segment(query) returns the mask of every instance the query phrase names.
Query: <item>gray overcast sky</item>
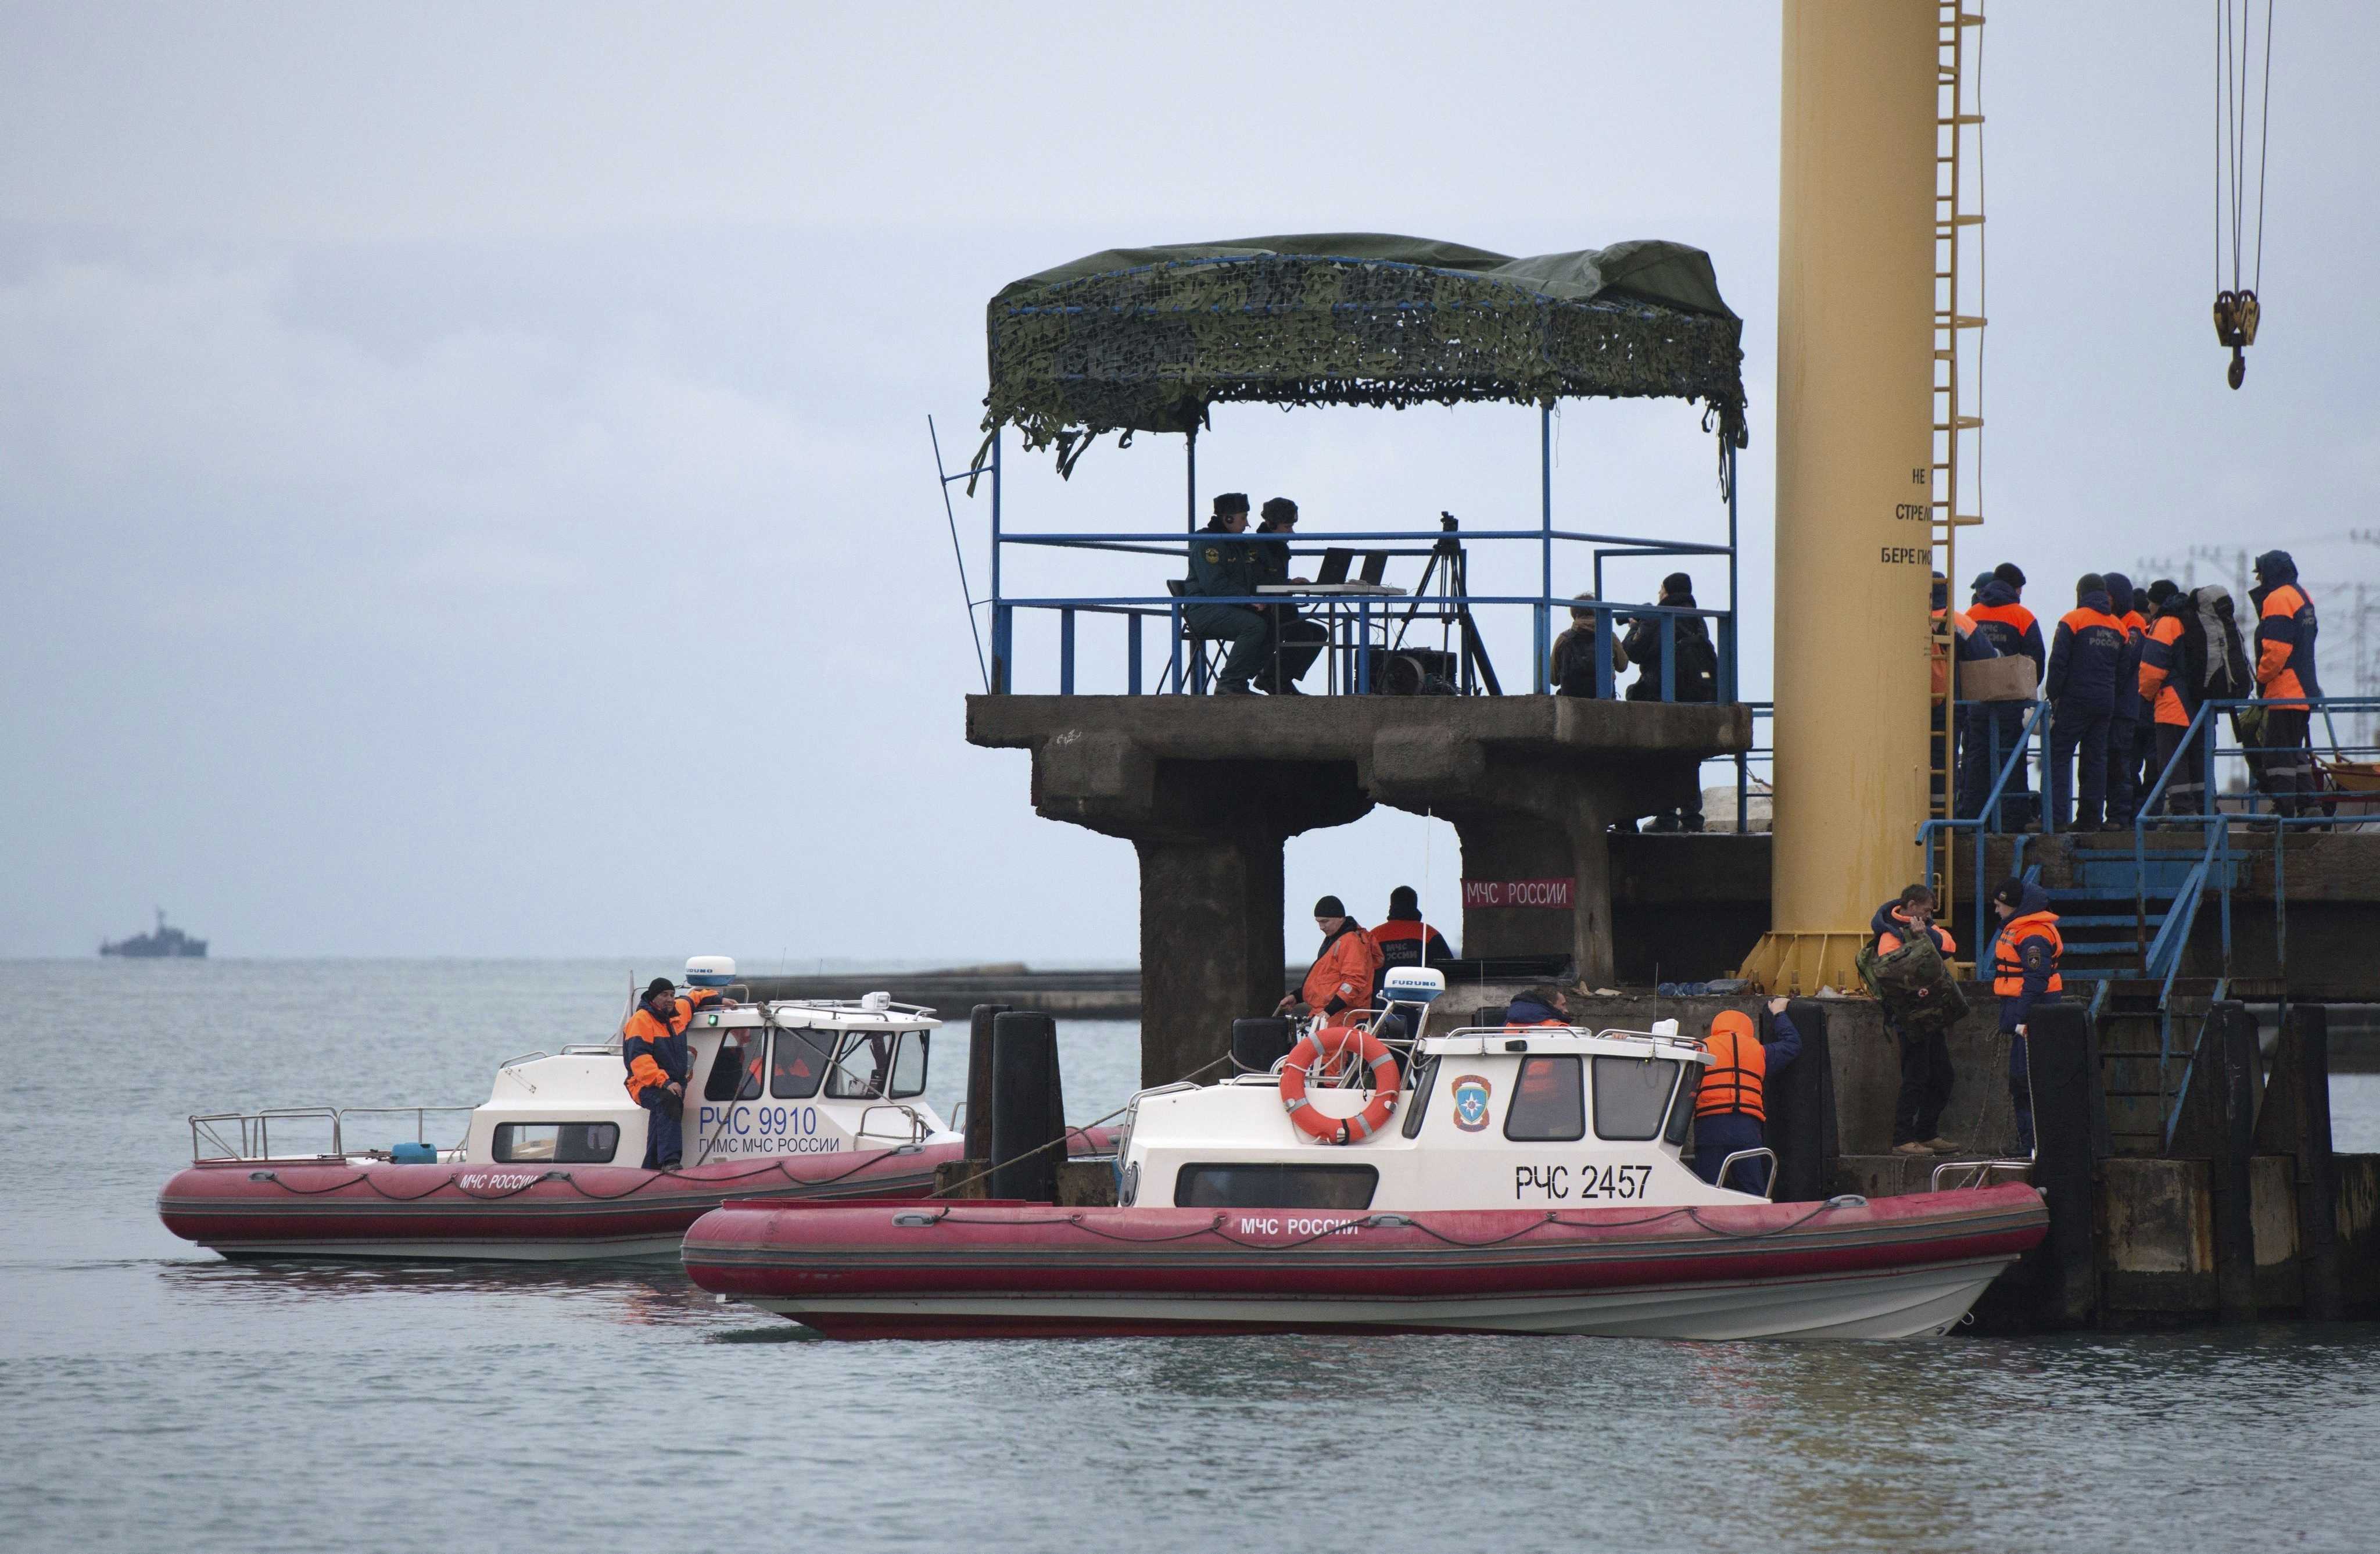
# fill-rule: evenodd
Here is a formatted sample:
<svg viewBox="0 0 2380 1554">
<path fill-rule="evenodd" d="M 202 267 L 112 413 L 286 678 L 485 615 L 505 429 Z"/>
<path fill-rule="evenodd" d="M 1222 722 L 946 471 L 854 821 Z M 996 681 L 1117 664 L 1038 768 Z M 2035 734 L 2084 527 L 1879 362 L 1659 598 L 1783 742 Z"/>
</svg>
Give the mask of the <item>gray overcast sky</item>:
<svg viewBox="0 0 2380 1554">
<path fill-rule="evenodd" d="M 1746 684 L 1766 691 L 1779 60 L 1773 5 L 1102 7 L 1086 27 L 1046 6 L 0 6 L 0 955 L 81 954 L 163 903 L 225 953 L 563 954 L 722 950 L 744 955 L 1128 959 L 1137 948 L 1130 847 L 1031 816 L 1024 756 L 965 747 L 960 698 L 976 672 L 923 431 L 929 411 L 964 458 L 982 391 L 982 303 L 1007 280 L 1100 247 L 1303 230 L 1412 231 L 1525 254 L 1657 235 L 1706 247 L 1746 330 L 1754 441 L 1744 461 Z M 2211 25 L 2204 6 L 2000 4 L 1985 30 L 1990 267 L 1985 560 L 2019 558 L 2054 608 L 2075 573 L 2208 545 L 2291 545 L 2327 618 L 2325 679 L 2346 690 L 2350 578 L 2380 577 L 2380 552 L 2343 539 L 2370 527 L 2380 444 L 2368 420 L 2380 195 L 2367 120 L 2380 18 L 2371 6 L 2280 7 L 2262 338 L 2235 395 L 2211 336 Z M 1202 486 L 1299 496 L 1312 529 L 1534 516 L 1535 420 L 1523 411 L 1280 413 L 1235 408 L 1201 444 Z M 1564 517 L 1715 539 L 1708 445 L 1684 407 L 1573 405 L 1563 419 L 1559 500 Z M 1453 916 L 1452 832 L 1386 813 L 1291 845 L 1291 915 L 1335 889 L 1368 921 L 1401 879 Z M 1070 485 L 1018 461 L 1012 510 L 1049 528 L 1178 522 L 1178 443 L 1095 451 Z M 1151 580 L 1045 563 L 1044 583 Z M 981 583 L 982 504 L 960 515 Z"/>
</svg>

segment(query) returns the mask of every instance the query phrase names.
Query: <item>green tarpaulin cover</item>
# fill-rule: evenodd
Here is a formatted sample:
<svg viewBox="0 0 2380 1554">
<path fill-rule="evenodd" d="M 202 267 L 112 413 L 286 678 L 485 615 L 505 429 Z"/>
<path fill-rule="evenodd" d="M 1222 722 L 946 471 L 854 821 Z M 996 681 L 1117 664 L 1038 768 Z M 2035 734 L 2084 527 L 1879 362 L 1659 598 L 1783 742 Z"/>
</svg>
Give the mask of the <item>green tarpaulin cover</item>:
<svg viewBox="0 0 2380 1554">
<path fill-rule="evenodd" d="M 1742 444 L 1740 321 L 1720 297 L 1708 255 L 1684 244 L 1642 239 L 1597 249 L 1519 259 L 1449 242 L 1378 234 L 1323 234 L 1103 251 L 1012 283 L 988 307 L 990 380 L 985 431 L 1014 423 L 1030 449 L 1056 447 L 1062 470 L 1100 433 L 1193 431 L 1215 401 L 1401 406 L 1488 400 L 1547 404 L 1563 396 L 1670 396 L 1703 402 L 1730 444 Z"/>
</svg>

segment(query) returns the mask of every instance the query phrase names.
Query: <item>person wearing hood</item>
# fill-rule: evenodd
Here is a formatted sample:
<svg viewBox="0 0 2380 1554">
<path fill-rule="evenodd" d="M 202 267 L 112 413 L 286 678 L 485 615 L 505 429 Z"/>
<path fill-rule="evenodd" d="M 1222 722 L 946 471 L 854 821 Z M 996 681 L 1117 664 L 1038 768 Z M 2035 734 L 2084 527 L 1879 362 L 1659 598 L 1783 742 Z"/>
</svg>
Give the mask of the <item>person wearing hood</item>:
<svg viewBox="0 0 2380 1554">
<path fill-rule="evenodd" d="M 1972 807 L 1961 807 L 1961 818 L 1975 818 L 2000 769 L 2022 742 L 2028 708 L 2023 701 L 1980 703 L 1963 710 L 1962 785 L 1972 796 Z M 2012 582 L 1998 570 L 1978 577 L 1968 614 L 1976 624 L 1976 634 L 2000 656 L 2025 656 L 2034 662 L 2038 686 L 2046 657 L 2038 621 L 2020 601 L 2022 572 L 2008 563 L 2002 568 L 2020 581 Z M 2003 795 L 2031 792 L 2025 761 L 2018 759 Z"/>
<path fill-rule="evenodd" d="M 1416 892 L 1411 886 L 1400 886 L 1391 891 L 1387 917 L 1370 932 L 1385 966 L 1441 965 L 1457 958 L 1439 930 L 1423 921 Z"/>
<path fill-rule="evenodd" d="M 1900 1029 L 1888 1013 L 1887 1024 L 1900 1046 L 1900 1079 L 1893 1126 L 1893 1152 L 1912 1156 L 1956 1153 L 1962 1147 L 1940 1135 L 1939 1122 L 1952 1091 L 1955 1077 L 1945 1030 L 1912 1033 Z M 1956 953 L 1957 943 L 1949 931 L 1933 920 L 1937 899 L 1930 887 L 1914 883 L 1876 909 L 1869 927 L 1879 956 L 1891 954 L 1921 933 L 1928 935 L 1946 965 Z"/>
<path fill-rule="evenodd" d="M 1768 1077 L 1791 1064 L 1801 1052 L 1801 1037 L 1787 1014 L 1788 1000 L 1775 997 L 1767 1004 L 1776 1038 L 1766 1043 L 1758 1039 L 1752 1014 L 1729 1009 L 1715 1015 L 1705 1045 L 1715 1060 L 1703 1071 L 1695 1094 L 1695 1171 L 1705 1181 L 1749 1193 L 1761 1193 L 1767 1185 L 1751 1162 L 1740 1162 L 1720 1184 L 1719 1171 L 1730 1154 L 1765 1147 L 1765 1089 Z M 1773 1162 L 1766 1174 L 1773 1181 Z"/>
<path fill-rule="evenodd" d="M 1661 700 L 1663 637 L 1667 637 L 1672 701 L 1710 703 L 1718 700 L 1718 659 L 1703 618 L 1697 615 L 1633 618 L 1621 646 L 1628 661 L 1638 665 L 1640 672 L 1624 695 L 1631 701 Z M 1705 828 L 1698 763 L 1685 766 L 1673 789 L 1675 803 L 1655 812 L 1650 831 L 1699 832 Z M 1697 609 L 1690 576 L 1681 571 L 1664 577 L 1658 605 L 1681 610 Z"/>
<path fill-rule="evenodd" d="M 2258 612 L 2253 674 L 2264 715 L 2265 782 L 2278 812 L 2286 817 L 2301 813 L 2314 786 L 2307 739 L 2311 704 L 2306 698 L 2321 697 L 2315 666 L 2316 612 L 2300 585 L 2295 563 L 2288 552 L 2275 550 L 2258 556 L 2253 563 L 2256 584 L 2249 595 Z"/>
<path fill-rule="evenodd" d="M 1508 1027 L 1529 1026 L 1568 1026 L 1571 1023 L 1567 994 L 1562 989 L 1548 984 L 1526 989 L 1513 998 L 1506 1008 L 1503 1022 Z"/>
<path fill-rule="evenodd" d="M 2010 1038 L 2009 1084 L 2015 1114 L 2020 1152 L 2029 1156 L 2034 1148 L 2034 1113 L 2030 1084 L 2028 1041 L 2030 1017 L 2037 1003 L 2060 998 L 2063 989 L 2058 962 L 2063 947 L 2045 888 L 2012 876 L 1993 892 L 1993 908 L 2002 926 L 1992 945 L 1993 990 L 1998 1002 L 1998 1029 Z"/>
<path fill-rule="evenodd" d="M 2058 825 L 2088 832 L 2102 827 L 2107 790 L 2109 727 L 2126 661 L 2138 664 L 2122 622 L 2111 613 L 2104 577 L 2087 573 L 2076 581 L 2077 607 L 2060 618 L 2053 641 L 2044 689 L 2051 703 L 2051 764 L 2046 785 Z M 2069 807 L 2079 763 L 2079 801 Z"/>
<path fill-rule="evenodd" d="M 2141 768 L 2147 752 L 2147 708 L 2139 695 L 2139 667 L 2148 622 L 2136 607 L 2140 601 L 2129 578 L 2119 572 L 2104 573 L 2109 613 L 2123 625 L 2127 636 L 2127 653 L 2119 667 L 2113 710 L 2109 722 L 2107 795 L 2108 822 L 2124 827 L 2132 823 L 2143 789 Z"/>
<path fill-rule="evenodd" d="M 2166 778 L 2162 799 L 2166 815 L 2199 814 L 2205 796 L 2203 748 L 2204 737 L 2190 741 L 2188 733 L 2204 697 L 2204 632 L 2194 637 L 2191 630 L 2198 610 L 2193 597 L 2170 579 L 2159 579 L 2148 589 L 2152 617 L 2143 642 L 2138 681 L 2140 697 L 2149 709 L 2155 747 L 2140 798 L 2162 777 Z M 2177 764 L 2186 741 L 2192 752 Z"/>
<path fill-rule="evenodd" d="M 670 977 L 655 977 L 622 1026 L 622 1054 L 625 1070 L 625 1086 L 632 1100 L 649 1113 L 644 1170 L 675 1169 L 682 1159 L 682 1111 L 685 1089 L 690 1074 L 690 1057 L 685 1035 L 697 1012 L 722 997 L 716 989 L 696 989 L 679 996 Z"/>
<path fill-rule="evenodd" d="M 1360 924 L 1347 915 L 1342 903 L 1334 895 L 1327 895 L 1317 901 L 1314 911 L 1317 927 L 1324 936 L 1320 949 L 1298 992 L 1285 995 L 1274 1014 L 1337 1015 L 1351 1009 L 1359 1010 L 1370 1007 L 1382 956 L 1378 946 Z"/>
</svg>

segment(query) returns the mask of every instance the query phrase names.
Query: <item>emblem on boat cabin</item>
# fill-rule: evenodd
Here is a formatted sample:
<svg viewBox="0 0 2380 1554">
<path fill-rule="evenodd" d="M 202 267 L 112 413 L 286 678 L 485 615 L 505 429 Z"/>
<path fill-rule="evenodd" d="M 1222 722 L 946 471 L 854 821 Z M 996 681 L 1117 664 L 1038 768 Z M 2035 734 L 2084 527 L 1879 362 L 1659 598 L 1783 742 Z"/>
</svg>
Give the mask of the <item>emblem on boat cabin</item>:
<svg viewBox="0 0 2380 1554">
<path fill-rule="evenodd" d="M 1474 1074 L 1460 1076 L 1453 1082 L 1452 1094 L 1455 1110 L 1454 1121 L 1457 1127 L 1465 1131 L 1477 1132 L 1488 1126 L 1488 1111 L 1491 1091 L 1490 1084 L 1485 1077 Z"/>
</svg>

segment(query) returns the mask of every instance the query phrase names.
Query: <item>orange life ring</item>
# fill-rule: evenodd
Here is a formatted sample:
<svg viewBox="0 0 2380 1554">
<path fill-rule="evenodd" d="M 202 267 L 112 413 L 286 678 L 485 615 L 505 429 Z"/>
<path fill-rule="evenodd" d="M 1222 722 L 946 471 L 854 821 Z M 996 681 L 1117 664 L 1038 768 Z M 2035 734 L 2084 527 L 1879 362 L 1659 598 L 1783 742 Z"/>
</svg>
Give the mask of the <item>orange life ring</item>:
<svg viewBox="0 0 2380 1554">
<path fill-rule="evenodd" d="M 1383 1042 L 1370 1032 L 1351 1026 L 1325 1026 L 1302 1038 L 1282 1064 L 1280 1081 L 1280 1095 L 1295 1127 L 1321 1142 L 1342 1145 L 1377 1134 L 1393 1114 L 1400 1092 L 1401 1075 L 1395 1058 Z M 1356 1117 L 1342 1119 L 1324 1116 L 1306 1098 L 1310 1073 L 1318 1063 L 1336 1062 L 1353 1047 L 1358 1060 L 1372 1070 L 1375 1093 L 1369 1104 Z"/>
</svg>

